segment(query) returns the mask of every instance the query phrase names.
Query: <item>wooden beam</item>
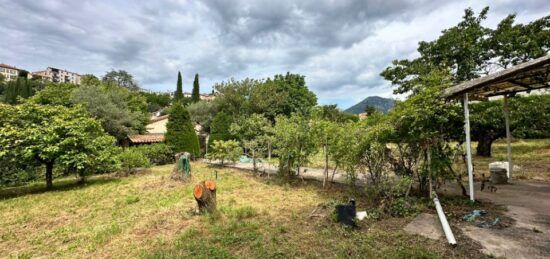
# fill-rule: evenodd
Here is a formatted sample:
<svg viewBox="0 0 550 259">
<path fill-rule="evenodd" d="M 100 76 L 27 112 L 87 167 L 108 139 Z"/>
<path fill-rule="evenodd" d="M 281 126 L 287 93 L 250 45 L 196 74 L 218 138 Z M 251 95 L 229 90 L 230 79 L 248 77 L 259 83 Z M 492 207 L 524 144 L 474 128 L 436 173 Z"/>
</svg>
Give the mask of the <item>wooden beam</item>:
<svg viewBox="0 0 550 259">
<path fill-rule="evenodd" d="M 508 82 L 519 86 L 527 89 L 533 90 L 536 89 L 532 87 L 527 84 L 523 83 L 519 81 L 513 80 L 508 80 Z"/>
</svg>

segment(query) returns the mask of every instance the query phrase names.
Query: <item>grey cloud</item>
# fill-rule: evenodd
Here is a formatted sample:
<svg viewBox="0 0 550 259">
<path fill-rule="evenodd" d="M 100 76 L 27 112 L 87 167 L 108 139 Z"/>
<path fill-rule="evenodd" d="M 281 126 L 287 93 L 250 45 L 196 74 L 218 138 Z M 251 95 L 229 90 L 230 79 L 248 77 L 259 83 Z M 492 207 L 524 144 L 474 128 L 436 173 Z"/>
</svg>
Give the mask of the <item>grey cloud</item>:
<svg viewBox="0 0 550 259">
<path fill-rule="evenodd" d="M 174 89 L 176 71 L 181 70 L 184 75 L 184 87 L 192 84 L 192 77 L 196 72 L 201 75 L 203 90 L 208 91 L 213 83 L 232 78 L 258 78 L 289 72 L 305 74 L 309 87 L 325 100 L 340 100 L 344 103 L 363 98 L 368 94 L 391 93 L 391 89 L 378 73 L 394 59 L 415 55 L 416 43 L 421 40 L 430 40 L 448 25 L 438 21 L 459 21 L 465 7 L 474 5 L 476 12 L 484 5 L 491 4 L 490 17 L 497 13 L 499 17 L 514 12 L 533 20 L 533 14 L 548 13 L 550 8 L 544 0 L 529 0 L 519 4 L 513 1 L 484 2 L 409 0 L 346 0 L 332 1 L 308 0 L 298 1 L 280 0 L 276 1 L 216 0 L 194 1 L 174 0 L 139 2 L 119 0 L 76 1 L 62 0 L 0 0 L 0 63 L 8 63 L 31 70 L 57 66 L 77 72 L 102 74 L 111 69 L 124 69 L 135 75 L 143 86 L 161 90 Z"/>
</svg>

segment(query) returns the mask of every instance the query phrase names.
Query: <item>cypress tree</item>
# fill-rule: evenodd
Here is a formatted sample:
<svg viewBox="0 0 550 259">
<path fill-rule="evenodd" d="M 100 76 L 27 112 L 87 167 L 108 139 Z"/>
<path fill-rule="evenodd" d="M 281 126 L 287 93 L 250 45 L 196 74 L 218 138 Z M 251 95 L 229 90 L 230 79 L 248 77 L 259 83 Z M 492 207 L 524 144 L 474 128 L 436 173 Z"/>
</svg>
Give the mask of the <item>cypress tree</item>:
<svg viewBox="0 0 550 259">
<path fill-rule="evenodd" d="M 29 81 L 25 78 L 18 78 L 17 80 L 19 81 L 18 85 L 20 90 L 20 96 L 25 99 L 30 97 L 31 95 L 31 86 Z"/>
<path fill-rule="evenodd" d="M 7 82 L 6 90 L 4 96 L 4 101 L 9 104 L 15 104 L 17 100 L 17 94 L 18 96 L 17 87 L 17 81 L 12 81 L 14 80 Z"/>
<path fill-rule="evenodd" d="M 172 106 L 169 112 L 168 122 L 166 126 L 167 130 L 165 137 L 166 144 L 171 147 L 174 152 L 189 152 L 194 157 L 198 157 L 200 154 L 199 141 L 193 126 L 190 115 L 186 108 L 179 102 L 175 102 Z"/>
<path fill-rule="evenodd" d="M 210 147 L 213 143 L 214 140 L 224 140 L 224 141 L 232 139 L 233 136 L 230 133 L 230 126 L 232 122 L 231 117 L 224 112 L 222 111 L 216 114 L 211 123 L 211 133 L 208 140 L 208 146 Z"/>
<path fill-rule="evenodd" d="M 183 97 L 182 82 L 182 77 L 180 72 L 178 70 L 177 87 L 174 98 L 176 100 L 174 101 L 179 101 L 179 102 L 183 101 L 184 95 Z"/>
<path fill-rule="evenodd" d="M 200 75 L 196 74 L 194 80 L 192 92 L 191 101 L 194 102 L 198 102 L 200 101 L 200 97 L 199 80 L 199 76 Z"/>
</svg>

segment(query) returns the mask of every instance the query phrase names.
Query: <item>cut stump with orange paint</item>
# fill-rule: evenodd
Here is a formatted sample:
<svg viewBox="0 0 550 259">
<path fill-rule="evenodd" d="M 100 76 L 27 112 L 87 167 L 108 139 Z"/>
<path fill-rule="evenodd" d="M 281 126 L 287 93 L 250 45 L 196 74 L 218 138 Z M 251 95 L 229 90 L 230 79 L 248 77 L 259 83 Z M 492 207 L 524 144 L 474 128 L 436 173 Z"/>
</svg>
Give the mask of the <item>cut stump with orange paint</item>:
<svg viewBox="0 0 550 259">
<path fill-rule="evenodd" d="M 212 180 L 206 180 L 208 181 L 203 181 L 196 185 L 193 190 L 193 194 L 198 205 L 199 211 L 200 214 L 207 213 L 212 213 L 216 211 L 216 183 Z"/>
</svg>

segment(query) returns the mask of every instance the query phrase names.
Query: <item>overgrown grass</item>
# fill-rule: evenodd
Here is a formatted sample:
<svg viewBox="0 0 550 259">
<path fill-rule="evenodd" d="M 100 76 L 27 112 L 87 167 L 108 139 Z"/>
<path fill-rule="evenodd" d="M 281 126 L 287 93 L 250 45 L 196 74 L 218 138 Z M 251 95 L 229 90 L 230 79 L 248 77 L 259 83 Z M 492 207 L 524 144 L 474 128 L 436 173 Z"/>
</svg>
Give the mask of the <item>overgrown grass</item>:
<svg viewBox="0 0 550 259">
<path fill-rule="evenodd" d="M 525 140 L 519 139 L 512 142 L 512 156 L 514 165 L 519 166 L 519 170 L 514 170 L 514 178 L 519 179 L 532 179 L 550 181 L 550 139 L 533 139 Z M 491 158 L 476 156 L 473 158 L 474 164 L 478 173 L 484 173 L 487 177 L 489 174 L 488 164 L 497 161 L 507 161 L 507 146 L 505 140 L 497 140 L 492 147 L 492 156 Z M 473 151 L 475 155 L 475 146 L 473 146 Z"/>
<path fill-rule="evenodd" d="M 434 241 L 416 236 L 407 235 L 402 229 L 414 215 L 402 218 L 388 218 L 362 221 L 360 230 L 351 230 L 331 222 L 329 218 L 321 220 L 309 217 L 312 210 L 320 204 L 333 204 L 346 198 L 349 194 L 336 187 L 329 190 L 321 190 L 317 182 L 298 181 L 290 184 L 280 184 L 277 179 L 256 178 L 245 172 L 218 168 L 217 193 L 219 213 L 210 215 L 197 216 L 190 212 L 196 205 L 191 191 L 195 183 L 214 176 L 213 170 L 201 163 L 193 163 L 193 180 L 187 183 L 175 182 L 169 178 L 170 166 L 153 167 L 150 173 L 122 178 L 103 176 L 93 178 L 85 185 L 72 184 L 68 178 L 54 183 L 57 189 L 46 192 L 39 186 L 14 188 L 0 192 L 0 255 L 7 257 L 22 257 L 79 258 L 83 257 L 146 258 L 293 258 L 340 258 L 344 257 L 363 258 L 375 257 L 398 258 L 470 257 L 478 254 L 477 249 L 464 245 L 451 249 L 442 240 Z M 359 198 L 360 209 L 365 206 Z"/>
</svg>

